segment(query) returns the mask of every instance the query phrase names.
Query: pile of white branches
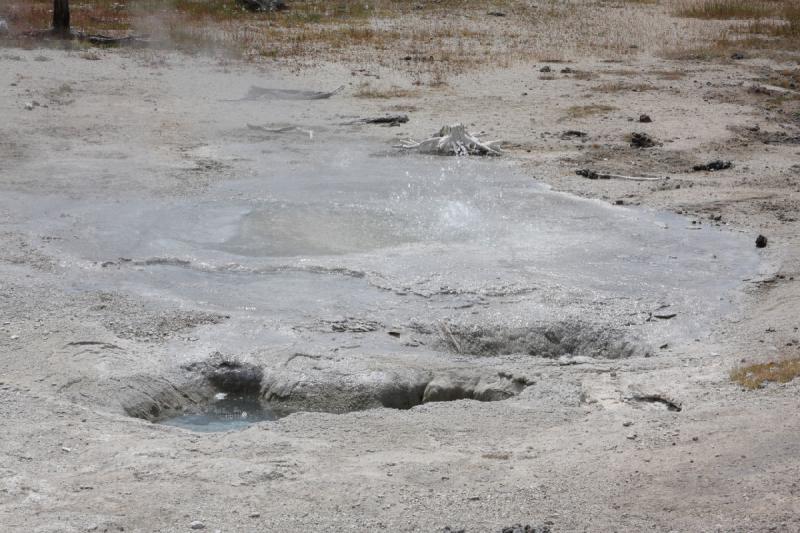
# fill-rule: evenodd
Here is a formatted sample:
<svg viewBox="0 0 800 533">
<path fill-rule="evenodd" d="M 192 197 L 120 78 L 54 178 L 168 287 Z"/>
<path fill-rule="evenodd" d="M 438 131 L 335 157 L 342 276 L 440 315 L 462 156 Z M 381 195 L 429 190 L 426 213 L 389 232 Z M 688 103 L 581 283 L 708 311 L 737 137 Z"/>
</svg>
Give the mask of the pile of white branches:
<svg viewBox="0 0 800 533">
<path fill-rule="evenodd" d="M 417 143 L 411 140 L 403 141 L 399 148 L 416 151 L 427 154 L 446 155 L 489 155 L 494 156 L 501 155 L 500 140 L 483 142 L 468 132 L 463 124 L 458 123 L 448 126 L 443 126 L 436 136 Z"/>
</svg>

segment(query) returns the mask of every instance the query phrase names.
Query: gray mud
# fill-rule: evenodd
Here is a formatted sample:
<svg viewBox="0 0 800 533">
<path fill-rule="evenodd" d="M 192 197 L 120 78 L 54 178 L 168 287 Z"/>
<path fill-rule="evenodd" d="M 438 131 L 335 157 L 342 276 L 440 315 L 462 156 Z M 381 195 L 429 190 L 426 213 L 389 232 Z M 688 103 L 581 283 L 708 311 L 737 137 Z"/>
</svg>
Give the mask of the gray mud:
<svg viewBox="0 0 800 533">
<path fill-rule="evenodd" d="M 16 222 L 16 231 L 49 236 L 41 252 L 59 259 L 63 282 L 69 291 L 135 294 L 155 306 L 192 310 L 191 348 L 180 337 L 172 342 L 171 354 L 155 368 L 175 368 L 205 362 L 215 352 L 258 366 L 265 379 L 255 392 L 273 405 L 291 409 L 342 412 L 377 407 L 409 408 L 424 402 L 467 398 L 482 400 L 504 399 L 519 393 L 528 378 L 504 379 L 503 356 L 617 358 L 654 356 L 659 347 L 708 334 L 710 324 L 730 309 L 735 286 L 756 267 L 757 257 L 746 238 L 711 227 L 693 225 L 679 216 L 579 199 L 550 191 L 501 160 L 399 156 L 374 144 L 341 142 L 323 132 L 315 137 L 287 139 L 265 151 L 263 143 L 234 141 L 192 149 L 192 155 L 205 161 L 225 161 L 231 177 L 185 197 L 156 197 L 112 190 L 81 192 L 80 176 L 88 162 L 76 158 L 64 165 L 62 181 L 77 184 L 69 194 L 8 193 L 0 201 Z M 192 402 L 169 391 L 198 377 L 185 376 L 148 400 L 136 397 L 122 401 L 125 411 L 151 420 L 192 407 Z M 136 337 L 137 328 L 128 326 L 118 333 Z M 116 332 L 119 319 L 108 326 Z"/>
</svg>

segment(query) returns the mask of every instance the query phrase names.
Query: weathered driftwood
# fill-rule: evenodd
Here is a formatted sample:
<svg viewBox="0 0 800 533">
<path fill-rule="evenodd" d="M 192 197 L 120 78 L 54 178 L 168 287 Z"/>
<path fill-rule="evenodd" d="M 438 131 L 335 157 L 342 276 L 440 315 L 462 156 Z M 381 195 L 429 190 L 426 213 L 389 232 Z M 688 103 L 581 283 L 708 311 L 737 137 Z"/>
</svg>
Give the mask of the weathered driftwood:
<svg viewBox="0 0 800 533">
<path fill-rule="evenodd" d="M 76 40 L 100 46 L 146 46 L 150 44 L 150 40 L 145 36 L 141 36 L 131 35 L 123 37 L 113 37 L 100 34 L 90 34 L 72 31 L 67 33 L 62 33 L 51 28 L 44 30 L 33 30 L 25 32 L 21 35 L 32 38 L 43 39 Z"/>
<path fill-rule="evenodd" d="M 226 101 L 249 101 L 263 99 L 294 100 L 313 100 L 326 99 L 340 92 L 345 87 L 342 85 L 333 91 L 327 92 L 300 90 L 276 89 L 251 86 L 248 92 L 243 98 L 236 100 L 223 100 Z"/>
<path fill-rule="evenodd" d="M 788 94 L 799 95 L 800 93 L 799 91 L 794 90 L 773 85 L 763 84 L 754 84 L 749 87 L 748 91 L 755 94 L 776 95 L 784 95 Z"/>
<path fill-rule="evenodd" d="M 576 174 L 585 178 L 594 180 L 603 179 L 614 179 L 634 181 L 658 181 L 666 178 L 663 177 L 648 177 L 630 176 L 600 172 L 589 169 L 580 169 L 575 171 Z"/>
<path fill-rule="evenodd" d="M 458 354 L 464 353 L 462 351 L 461 345 L 453 334 L 449 326 L 446 322 L 442 321 L 438 325 L 441 334 L 440 337 L 446 344 L 451 346 L 454 351 Z"/>
<path fill-rule="evenodd" d="M 397 115 L 389 115 L 371 118 L 363 118 L 343 123 L 344 125 L 367 124 L 375 124 L 391 126 L 397 126 L 401 124 L 407 123 L 409 119 L 408 115 L 402 114 Z"/>
<path fill-rule="evenodd" d="M 149 44 L 149 39 L 142 37 L 133 35 L 122 37 L 114 37 L 96 34 L 89 34 L 77 33 L 76 38 L 83 41 L 87 41 L 91 44 L 105 46 L 143 46 Z"/>
<path fill-rule="evenodd" d="M 297 126 L 287 126 L 275 128 L 268 128 L 268 127 L 250 124 L 248 122 L 247 127 L 252 130 L 268 133 L 278 134 L 287 133 L 295 131 L 307 134 L 309 138 L 313 139 L 313 130 L 309 130 L 301 128 Z"/>
<path fill-rule="evenodd" d="M 399 148 L 417 151 L 421 153 L 441 155 L 501 155 L 502 151 L 498 148 L 502 141 L 497 140 L 482 142 L 476 137 L 467 132 L 463 124 L 458 123 L 449 126 L 445 126 L 433 137 L 420 142 L 416 142 L 412 140 L 403 141 Z"/>
</svg>

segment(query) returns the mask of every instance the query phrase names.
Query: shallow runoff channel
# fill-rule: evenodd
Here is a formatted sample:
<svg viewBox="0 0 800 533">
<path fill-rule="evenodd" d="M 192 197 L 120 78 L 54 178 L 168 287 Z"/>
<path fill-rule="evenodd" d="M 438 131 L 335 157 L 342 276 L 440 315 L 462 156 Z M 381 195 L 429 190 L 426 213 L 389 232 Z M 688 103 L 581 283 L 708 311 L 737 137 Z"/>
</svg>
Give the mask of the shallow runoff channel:
<svg viewBox="0 0 800 533">
<path fill-rule="evenodd" d="M 323 380 L 334 375 L 383 372 L 388 368 L 479 367 L 484 359 L 513 355 L 615 357 L 650 355 L 660 346 L 683 342 L 708 333 L 709 325 L 730 309 L 737 285 L 757 268 L 757 256 L 748 237 L 669 214 L 588 200 L 554 192 L 521 173 L 506 159 L 453 158 L 398 154 L 377 144 L 346 142 L 294 133 L 280 144 L 237 139 L 196 148 L 191 156 L 232 166 L 235 176 L 189 195 L 103 192 L 90 195 L 11 193 L 2 195 L 3 208 L 14 214 L 17 227 L 33 235 L 49 235 L 48 251 L 59 258 L 68 291 L 118 291 L 154 305 L 215 313 L 229 317 L 221 323 L 196 328 L 190 336 L 169 340 L 174 366 L 200 361 L 216 351 L 239 359 L 251 357 L 269 377 L 294 371 L 297 380 Z M 85 171 L 82 161 L 70 160 L 63 169 L 65 182 Z"/>
</svg>

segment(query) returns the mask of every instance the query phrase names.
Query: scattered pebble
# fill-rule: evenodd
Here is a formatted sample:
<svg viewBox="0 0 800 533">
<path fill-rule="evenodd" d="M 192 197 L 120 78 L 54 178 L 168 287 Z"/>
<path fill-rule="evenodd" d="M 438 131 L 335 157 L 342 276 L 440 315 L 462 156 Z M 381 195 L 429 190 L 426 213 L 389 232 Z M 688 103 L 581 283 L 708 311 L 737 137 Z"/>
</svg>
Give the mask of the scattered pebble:
<svg viewBox="0 0 800 533">
<path fill-rule="evenodd" d="M 650 123 L 652 122 L 652 118 L 649 115 L 645 114 L 641 114 L 638 121 L 641 123 Z"/>
<path fill-rule="evenodd" d="M 197 530 L 203 529 L 205 528 L 205 524 L 203 522 L 199 521 L 194 521 L 190 523 L 190 529 Z"/>
<path fill-rule="evenodd" d="M 542 66 L 544 67 L 540 68 L 539 72 L 544 73 L 548 73 L 552 72 L 552 70 L 550 66 Z"/>
<path fill-rule="evenodd" d="M 756 239 L 755 244 L 757 248 L 764 248 L 767 246 L 768 240 L 764 235 L 759 235 Z"/>
</svg>

